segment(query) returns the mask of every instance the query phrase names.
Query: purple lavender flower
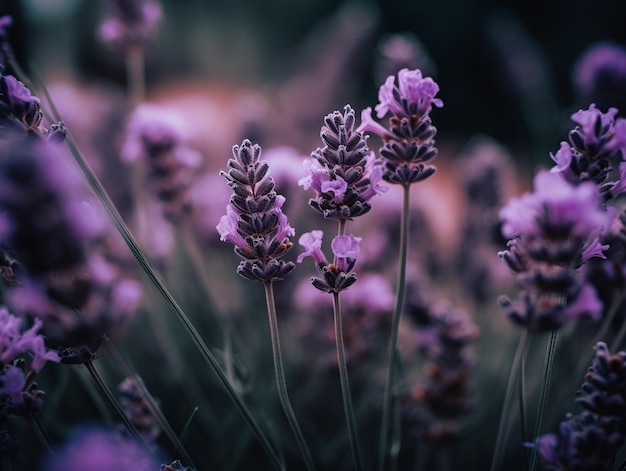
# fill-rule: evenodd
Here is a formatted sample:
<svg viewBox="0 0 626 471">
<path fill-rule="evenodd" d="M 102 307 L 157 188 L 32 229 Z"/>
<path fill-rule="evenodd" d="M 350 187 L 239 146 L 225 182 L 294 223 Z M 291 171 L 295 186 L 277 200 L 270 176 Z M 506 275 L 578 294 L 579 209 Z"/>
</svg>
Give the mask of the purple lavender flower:
<svg viewBox="0 0 626 471">
<path fill-rule="evenodd" d="M 584 409 L 582 413 L 571 417 L 560 424 L 559 433 L 544 435 L 538 439 L 539 452 L 550 471 L 562 471 L 574 469 L 584 469 L 606 471 L 613 469 L 612 461 L 624 442 L 626 435 L 626 387 L 626 352 L 620 351 L 612 356 L 604 342 L 598 342 L 595 347 L 596 355 L 585 377 L 585 382 L 582 387 L 585 394 L 577 398 L 577 403 Z"/>
<path fill-rule="evenodd" d="M 219 172 L 227 181 L 233 192 L 226 214 L 220 221 L 217 227 L 221 240 L 233 243 L 236 252 L 243 260 L 236 271 L 243 277 L 261 282 L 280 280 L 295 268 L 295 263 L 279 260 L 293 245 L 288 239 L 296 234 L 281 209 L 286 199 L 274 191 L 274 180 L 267 174 L 269 167 L 267 162 L 260 160 L 261 150 L 259 145 L 254 145 L 248 140 L 244 140 L 241 145 L 233 146 L 233 158 L 228 161 L 229 172 Z"/>
<path fill-rule="evenodd" d="M 429 178 L 435 171 L 435 167 L 424 164 L 436 157 L 438 150 L 434 147 L 436 130 L 429 115 L 433 107 L 443 107 L 443 101 L 436 97 L 440 87 L 429 77 L 423 77 L 420 70 L 401 69 L 396 76 L 389 76 L 379 90 L 379 102 L 375 109 L 379 119 L 391 113 L 388 129 L 373 120 L 370 107 L 362 111 L 362 123 L 356 131 L 376 133 L 383 139 L 384 144 L 379 153 L 383 159 L 383 178 L 390 183 L 408 185 Z"/>
<path fill-rule="evenodd" d="M 170 221 L 179 222 L 192 212 L 191 198 L 188 191 L 195 172 L 202 162 L 202 156 L 185 144 L 187 127 L 183 119 L 171 110 L 154 105 L 143 104 L 136 109 L 131 117 L 128 125 L 126 139 L 122 149 L 122 157 L 124 161 L 131 163 L 141 159 L 146 163 L 149 181 L 152 191 L 162 206 L 164 215 Z"/>
<path fill-rule="evenodd" d="M 133 49 L 140 49 L 145 48 L 147 44 L 153 37 L 162 17 L 162 11 L 158 2 L 154 0 L 108 0 L 108 15 L 100 26 L 99 33 L 103 42 L 116 49 L 127 52 Z"/>
<path fill-rule="evenodd" d="M 314 151 L 305 162 L 307 175 L 298 182 L 305 190 L 311 188 L 315 191 L 316 197 L 308 201 L 310 205 L 329 219 L 346 220 L 365 214 L 371 209 L 370 200 L 376 195 L 386 191 L 386 187 L 379 184 L 382 177 L 380 163 L 368 149 L 366 140 L 361 132 L 354 130 L 355 115 L 351 106 L 345 105 L 343 114 L 337 111 L 326 116 L 320 133 L 325 146 Z"/>
<path fill-rule="evenodd" d="M 306 250 L 297 257 L 297 262 L 301 263 L 304 258 L 310 256 L 314 259 L 317 269 L 321 273 L 323 278 L 312 278 L 311 282 L 315 287 L 321 291 L 331 293 L 337 293 L 346 289 L 356 282 L 357 278 L 355 273 L 351 272 L 360 253 L 359 244 L 361 238 L 350 235 L 339 235 L 334 237 L 331 243 L 331 248 L 335 256 L 334 263 L 329 263 L 325 257 L 321 249 L 322 244 L 323 232 L 318 230 L 303 234 L 298 241 Z"/>
<path fill-rule="evenodd" d="M 123 471 L 137 471 L 143 469 L 150 469 L 152 461 L 145 451 L 133 440 L 124 438 L 117 433 L 103 428 L 91 427 L 84 427 L 75 431 L 69 441 L 55 453 L 55 457 L 48 457 L 42 465 L 45 471 L 56 471 L 60 469 L 64 471 L 108 471 L 112 470 Z"/>
<path fill-rule="evenodd" d="M 11 16 L 6 15 L 1 17 L 0 18 L 0 74 L 2 74 L 6 68 L 9 56 L 11 52 L 10 46 L 8 40 L 8 35 L 7 31 L 8 27 L 13 24 L 13 20 Z"/>
<path fill-rule="evenodd" d="M 593 288 L 586 283 L 579 269 L 588 258 L 595 256 L 604 256 L 602 251 L 609 247 L 598 244 L 599 231 L 610 226 L 615 215 L 614 211 L 606 210 L 600 205 L 600 199 L 595 186 L 589 182 L 573 186 L 552 173 L 541 171 L 535 177 L 533 193 L 528 193 L 509 202 L 500 212 L 503 235 L 509 238 L 508 249 L 499 254 L 516 274 L 518 283 L 524 290 L 516 303 L 502 297 L 501 304 L 512 319 L 534 331 L 550 330 L 559 327 L 567 320 L 585 314 L 595 319 L 599 318 L 602 307 Z"/>
<path fill-rule="evenodd" d="M 7 300 L 14 312 L 29 314 L 44 320 L 44 330 L 48 339 L 64 346 L 85 344 L 98 345 L 103 334 L 111 334 L 125 323 L 138 304 L 142 291 L 139 283 L 122 275 L 117 267 L 94 251 L 104 240 L 106 227 L 102 212 L 88 199 L 86 191 L 78 174 L 56 147 L 44 141 L 24 138 L 1 143 L 5 157 L 0 165 L 0 207 L 2 214 L 0 241 L 17 260 L 20 268 L 19 282 L 8 290 Z"/>
<path fill-rule="evenodd" d="M 613 106 L 621 110 L 626 110 L 626 48 L 622 45 L 608 41 L 593 44 L 582 53 L 574 66 L 572 74 L 572 80 L 579 102 L 585 104 L 595 102 L 600 109 L 606 110 Z"/>
<path fill-rule="evenodd" d="M 11 75 L 0 75 L 0 125 L 4 127 L 11 124 L 13 119 L 28 130 L 37 130 L 41 122 L 43 115 L 40 106 L 40 100 L 36 97 L 31 95 L 30 90 L 21 82 Z"/>
<path fill-rule="evenodd" d="M 458 438 L 461 431 L 457 420 L 470 410 L 472 403 L 470 384 L 473 366 L 473 362 L 468 353 L 468 347 L 478 338 L 479 332 L 477 327 L 470 319 L 466 312 L 449 306 L 425 307 L 419 301 L 416 306 L 421 313 L 419 321 L 418 332 L 421 341 L 428 339 L 428 343 L 419 345 L 421 353 L 426 358 L 424 383 L 416 384 L 404 402 L 404 418 L 408 421 L 420 438 L 440 444 L 448 443 Z"/>
<path fill-rule="evenodd" d="M 598 186 L 602 200 L 606 201 L 619 195 L 624 189 L 621 173 L 619 180 L 611 179 L 614 165 L 626 157 L 626 118 L 616 118 L 618 110 L 612 107 L 605 113 L 601 112 L 593 103 L 587 110 L 580 110 L 572 115 L 572 119 L 577 125 L 569 134 L 569 142 L 562 142 L 559 149 L 555 154 L 551 154 L 551 158 L 556 164 L 551 171 L 559 174 L 569 182 L 575 184 L 587 181 L 592 181 Z"/>
</svg>

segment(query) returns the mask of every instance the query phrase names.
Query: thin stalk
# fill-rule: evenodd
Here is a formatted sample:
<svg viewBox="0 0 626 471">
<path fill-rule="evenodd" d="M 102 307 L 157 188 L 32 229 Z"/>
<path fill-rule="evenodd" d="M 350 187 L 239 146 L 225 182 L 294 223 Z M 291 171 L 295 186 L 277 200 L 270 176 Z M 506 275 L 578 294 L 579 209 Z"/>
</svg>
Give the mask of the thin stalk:
<svg viewBox="0 0 626 471">
<path fill-rule="evenodd" d="M 555 350 L 557 339 L 558 330 L 551 331 L 549 336 L 545 360 L 542 380 L 540 392 L 539 405 L 534 437 L 534 445 L 532 448 L 530 466 L 530 471 L 535 471 L 537 465 L 538 455 L 538 439 L 541 432 L 544 411 L 546 406 L 555 354 Z"/>
<path fill-rule="evenodd" d="M 146 90 L 144 51 L 141 47 L 130 48 L 126 57 L 127 85 L 129 98 L 131 109 L 133 109 L 139 104 L 145 100 Z"/>
<path fill-rule="evenodd" d="M 271 338 L 276 380 L 279 398 L 285 414 L 292 430 L 306 466 L 309 471 L 315 470 L 315 466 L 311 455 L 294 413 L 288 396 L 281 351 L 277 319 L 272 281 L 266 281 L 264 284 Z"/>
<path fill-rule="evenodd" d="M 355 469 L 359 471 L 363 469 L 359 445 L 357 435 L 357 430 L 350 389 L 347 367 L 345 359 L 340 300 L 338 292 L 333 292 L 333 304 L 335 331 L 338 363 L 342 395 L 349 439 Z"/>
<path fill-rule="evenodd" d="M 111 352 L 116 360 L 124 369 L 126 376 L 131 377 L 141 392 L 143 397 L 146 401 L 152 415 L 156 420 L 159 426 L 166 434 L 180 455 L 180 457 L 185 463 L 193 468 L 197 468 L 180 440 L 174 431 L 158 405 L 148 390 L 143 381 L 130 365 L 114 342 L 108 342 L 107 347 Z"/>
<path fill-rule="evenodd" d="M 160 462 L 132 422 L 130 421 L 118 399 L 108 386 L 102 377 L 92 361 L 84 362 L 85 366 L 94 380 L 116 412 L 122 420 L 125 426 L 134 439 L 144 450 L 147 456 L 151 457 L 154 463 L 160 463 Z"/>
<path fill-rule="evenodd" d="M 265 436 L 240 395 L 230 383 L 219 363 L 198 332 L 188 317 L 165 286 L 130 232 L 108 194 L 83 157 L 71 135 L 68 130 L 66 138 L 67 144 L 77 163 L 83 172 L 91 188 L 100 200 L 113 221 L 124 240 L 155 288 L 174 312 L 204 359 L 216 375 L 227 394 L 234 403 L 266 452 L 276 469 L 285 469 L 283 464 Z"/>
<path fill-rule="evenodd" d="M 520 337 L 511 368 L 509 377 L 505 393 L 495 446 L 490 471 L 501 471 L 503 458 L 510 431 L 510 426 L 511 412 L 515 396 L 516 384 L 520 371 L 523 359 L 526 353 L 530 339 L 527 329 L 524 329 Z"/>
<path fill-rule="evenodd" d="M 189 435 L 191 429 L 191 425 L 196 417 L 199 410 L 199 409 L 196 405 L 192 411 L 192 412 L 182 428 L 180 435 L 180 440 L 183 444 L 186 441 Z"/>
<path fill-rule="evenodd" d="M 526 383 L 525 379 L 526 363 L 528 349 L 523 352 L 520 366 L 519 379 L 519 405 L 520 425 L 522 436 L 522 442 L 527 444 L 528 438 L 528 431 L 526 417 Z M 525 446 L 524 451 L 525 469 L 528 469 L 529 465 L 528 454 Z"/>
<path fill-rule="evenodd" d="M 391 408 L 393 382 L 394 384 L 395 361 L 397 353 L 396 349 L 400 320 L 404 305 L 405 291 L 406 267 L 407 263 L 408 247 L 410 191 L 410 185 L 403 186 L 403 205 L 401 217 L 400 238 L 400 246 L 397 283 L 395 297 L 395 304 L 392 317 L 391 330 L 387 356 L 387 374 L 384 391 L 383 404 L 383 409 L 379 439 L 378 462 L 378 471 L 384 470 L 387 453 L 387 446 L 389 430 L 389 419 Z"/>
</svg>

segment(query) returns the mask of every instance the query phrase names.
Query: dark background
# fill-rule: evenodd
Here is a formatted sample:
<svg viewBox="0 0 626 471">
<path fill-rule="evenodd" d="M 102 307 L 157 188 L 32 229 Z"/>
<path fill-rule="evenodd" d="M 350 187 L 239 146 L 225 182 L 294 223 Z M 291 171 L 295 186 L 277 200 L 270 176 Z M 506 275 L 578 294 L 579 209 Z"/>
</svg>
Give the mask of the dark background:
<svg viewBox="0 0 626 471">
<path fill-rule="evenodd" d="M 333 55 L 345 55 L 336 60 L 344 68 L 332 84 L 341 89 L 332 93 L 327 89 L 323 105 L 341 107 L 348 101 L 356 108 L 375 104 L 380 79 L 376 75 L 376 47 L 387 34 L 409 32 L 415 35 L 423 44 L 436 68 L 431 71 L 439 83 L 445 108 L 435 114 L 440 138 L 464 140 L 477 133 L 485 133 L 510 146 L 516 155 L 555 151 L 571 125 L 569 114 L 588 103 L 579 103 L 571 83 L 572 68 L 580 54 L 595 42 L 609 40 L 626 45 L 625 4 L 617 0 L 530 1 L 456 0 L 351 2 L 352 8 L 337 24 L 338 12 L 348 3 L 336 0 L 294 1 L 281 0 L 253 1 L 163 0 L 164 21 L 157 39 L 149 51 L 147 65 L 150 88 L 191 76 L 207 82 L 266 87 L 271 99 L 284 100 L 280 95 L 292 78 L 323 73 Z M 105 2 L 70 0 L 50 2 L 32 0 L 24 2 L 3 2 L 1 9 L 16 16 L 10 37 L 23 64 L 34 62 L 44 72 L 66 68 L 82 80 L 105 80 L 124 86 L 124 62 L 100 44 L 94 32 L 105 11 Z M 312 104 L 303 103 L 293 114 L 304 116 L 315 104 L 316 90 L 306 91 Z M 320 116 L 332 110 L 321 107 L 314 114 L 319 127 Z M 347 44 L 345 39 L 357 36 L 353 44 Z"/>
</svg>

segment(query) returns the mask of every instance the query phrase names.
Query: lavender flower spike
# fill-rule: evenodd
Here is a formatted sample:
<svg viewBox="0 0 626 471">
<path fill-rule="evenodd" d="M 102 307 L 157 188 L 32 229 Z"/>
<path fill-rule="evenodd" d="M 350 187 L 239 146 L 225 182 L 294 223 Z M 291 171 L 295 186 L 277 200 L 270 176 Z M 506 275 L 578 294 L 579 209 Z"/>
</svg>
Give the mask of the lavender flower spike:
<svg viewBox="0 0 626 471">
<path fill-rule="evenodd" d="M 329 263 L 325 257 L 321 249 L 323 233 L 320 229 L 311 232 L 302 234 L 299 240 L 300 245 L 302 245 L 306 250 L 298 256 L 297 262 L 301 263 L 303 259 L 309 256 L 313 257 L 316 267 L 321 274 L 323 278 L 312 278 L 311 281 L 315 288 L 321 291 L 329 293 L 337 293 L 346 289 L 357 281 L 356 273 L 351 272 L 360 253 L 359 245 L 361 238 L 350 235 L 339 235 L 334 237 L 331 243 L 331 248 L 335 256 L 335 263 Z"/>
<path fill-rule="evenodd" d="M 228 161 L 229 172 L 219 172 L 227 181 L 233 192 L 226 215 L 222 217 L 217 227 L 221 240 L 233 243 L 236 252 L 243 260 L 236 271 L 245 278 L 262 282 L 281 280 L 295 267 L 295 263 L 279 260 L 293 245 L 288 239 L 296 234 L 281 209 L 286 199 L 274 190 L 274 181 L 268 174 L 269 165 L 260 159 L 261 149 L 259 145 L 254 145 L 248 140 L 244 140 L 241 145 L 233 146 L 233 158 Z"/>
<path fill-rule="evenodd" d="M 305 162 L 308 174 L 298 182 L 305 189 L 313 188 L 316 197 L 309 200 L 309 204 L 326 218 L 345 221 L 367 213 L 371 208 L 370 200 L 376 195 L 385 192 L 387 188 L 379 184 L 381 177 L 381 161 L 368 149 L 366 139 L 360 131 L 354 130 L 355 114 L 351 106 L 345 105 L 343 114 L 337 111 L 326 116 L 321 131 L 321 137 L 325 146 L 314 151 Z"/>
<path fill-rule="evenodd" d="M 371 132 L 380 136 L 384 143 L 379 155 L 383 158 L 383 177 L 385 181 L 396 184 L 407 185 L 423 180 L 434 174 L 436 168 L 425 163 L 435 158 L 438 152 L 434 146 L 436 130 L 429 115 L 433 106 L 441 108 L 444 102 L 436 97 L 440 87 L 429 77 L 423 77 L 420 70 L 401 69 L 396 76 L 389 76 L 379 90 L 379 102 L 375 109 L 379 119 L 391 113 L 388 129 L 378 123 L 371 117 L 371 107 L 362 111 L 362 123 L 356 131 Z"/>
<path fill-rule="evenodd" d="M 586 282 L 579 269 L 588 258 L 603 257 L 603 251 L 609 247 L 600 243 L 598 237 L 602 229 L 609 227 L 615 216 L 615 210 L 603 209 L 597 187 L 591 181 L 574 186 L 553 173 L 542 171 L 537 174 L 534 182 L 535 190 L 509 202 L 500 212 L 503 235 L 509 238 L 508 249 L 499 254 L 515 273 L 522 290 L 520 298 L 514 302 L 502 297 L 501 304 L 512 320 L 535 332 L 551 330 L 559 327 L 570 319 L 586 315 L 597 320 L 600 316 L 602 306 L 593 288 Z"/>
</svg>

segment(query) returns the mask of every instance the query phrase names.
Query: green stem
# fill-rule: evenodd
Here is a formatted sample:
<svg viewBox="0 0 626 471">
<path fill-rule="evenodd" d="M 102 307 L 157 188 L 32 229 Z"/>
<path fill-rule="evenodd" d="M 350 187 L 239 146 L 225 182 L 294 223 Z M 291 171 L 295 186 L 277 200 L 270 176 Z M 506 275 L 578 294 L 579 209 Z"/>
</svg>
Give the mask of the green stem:
<svg viewBox="0 0 626 471">
<path fill-rule="evenodd" d="M 530 338 L 527 329 L 524 329 L 520 337 L 511 368 L 509 377 L 505 393 L 495 446 L 490 471 L 501 471 L 503 458 L 510 431 L 510 426 L 511 412 L 516 390 L 515 386 L 521 369 L 522 362 L 527 350 Z"/>
<path fill-rule="evenodd" d="M 89 361 L 84 364 L 87 369 L 94 380 L 123 422 L 129 432 L 135 440 L 143 449 L 147 456 L 151 457 L 153 461 L 158 464 L 160 462 L 132 422 L 130 421 L 118 399 L 108 386 L 100 374 L 95 365 L 92 361 Z"/>
<path fill-rule="evenodd" d="M 345 358 L 340 304 L 339 293 L 333 292 L 333 303 L 335 330 L 338 362 L 342 395 L 350 445 L 355 468 L 359 471 L 363 469 L 359 445 L 357 435 L 357 430 L 351 396 L 348 374 Z"/>
<path fill-rule="evenodd" d="M 534 445 L 532 449 L 530 465 L 530 471 L 534 471 L 536 469 L 538 457 L 538 441 L 541 430 L 544 412 L 546 407 L 553 365 L 555 354 L 555 350 L 557 339 L 558 330 L 551 331 L 549 336 L 545 360 L 542 380 L 540 392 L 539 405 L 534 437 Z"/>
<path fill-rule="evenodd" d="M 228 395 L 234 403 L 266 452 L 276 469 L 284 469 L 284 465 L 281 461 L 258 425 L 248 408 L 239 394 L 230 383 L 217 360 L 189 319 L 165 286 L 130 232 L 108 194 L 83 157 L 71 135 L 68 130 L 66 140 L 67 144 L 77 163 L 83 172 L 91 188 L 100 200 L 116 226 L 122 237 L 146 274 L 159 293 L 174 312 L 204 359 L 213 371 Z"/>
<path fill-rule="evenodd" d="M 130 377 L 141 392 L 142 396 L 146 401 L 152 415 L 156 420 L 159 426 L 166 434 L 180 455 L 180 458 L 189 466 L 193 468 L 197 468 L 168 421 L 162 412 L 159 406 L 148 390 L 143 381 L 131 366 L 114 342 L 108 342 L 107 347 L 111 352 L 117 361 L 124 369 L 126 376 Z"/>
<path fill-rule="evenodd" d="M 378 461 L 378 471 L 384 471 L 387 454 L 387 446 L 389 430 L 389 418 L 391 409 L 392 395 L 396 358 L 396 349 L 400 320 L 404 305 L 406 269 L 408 249 L 410 190 L 410 185 L 403 186 L 403 207 L 401 216 L 400 239 L 400 248 L 398 268 L 398 275 L 395 298 L 395 304 L 392 317 L 391 330 L 387 356 L 387 375 L 385 385 L 383 401 L 383 408 L 379 440 Z"/>
<path fill-rule="evenodd" d="M 281 351 L 277 319 L 272 281 L 267 281 L 264 283 L 267 306 L 271 338 L 276 380 L 277 388 L 280 401 L 287 419 L 292 430 L 306 466 L 309 471 L 315 470 L 315 466 L 311 455 L 294 413 L 288 396 Z"/>
</svg>

